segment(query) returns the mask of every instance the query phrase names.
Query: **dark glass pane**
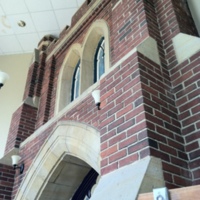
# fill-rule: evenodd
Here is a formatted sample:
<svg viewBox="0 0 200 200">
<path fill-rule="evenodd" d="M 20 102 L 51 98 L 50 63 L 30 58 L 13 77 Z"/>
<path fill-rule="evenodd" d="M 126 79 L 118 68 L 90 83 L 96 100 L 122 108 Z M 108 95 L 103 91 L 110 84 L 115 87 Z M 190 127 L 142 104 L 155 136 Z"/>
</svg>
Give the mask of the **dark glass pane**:
<svg viewBox="0 0 200 200">
<path fill-rule="evenodd" d="M 105 63 L 104 59 L 105 61 L 104 57 L 105 59 L 104 44 L 104 37 L 102 37 L 97 47 L 96 54 L 95 52 L 94 67 L 94 82 L 98 81 L 102 75 L 103 73 L 104 75 L 105 69 Z"/>
<path fill-rule="evenodd" d="M 80 60 L 79 60 L 75 68 L 72 81 L 71 96 L 71 101 L 72 101 L 79 96 L 80 80 Z"/>
<path fill-rule="evenodd" d="M 79 95 L 80 81 L 80 67 L 78 67 L 76 74 L 75 84 L 74 93 L 75 94 L 74 98 L 77 98 Z"/>
<path fill-rule="evenodd" d="M 87 195 L 88 199 L 91 197 L 91 190 L 94 185 L 96 182 L 98 175 L 98 173 L 93 169 L 91 169 L 85 177 L 80 185 L 76 191 L 72 198 L 72 200 L 84 200 Z"/>
<path fill-rule="evenodd" d="M 104 75 L 104 70 L 105 72 L 104 67 L 104 45 L 103 48 L 100 48 L 99 52 L 99 56 L 98 60 L 99 58 L 98 71 L 99 71 L 98 74 L 98 78 L 100 78 L 103 73 Z"/>
</svg>

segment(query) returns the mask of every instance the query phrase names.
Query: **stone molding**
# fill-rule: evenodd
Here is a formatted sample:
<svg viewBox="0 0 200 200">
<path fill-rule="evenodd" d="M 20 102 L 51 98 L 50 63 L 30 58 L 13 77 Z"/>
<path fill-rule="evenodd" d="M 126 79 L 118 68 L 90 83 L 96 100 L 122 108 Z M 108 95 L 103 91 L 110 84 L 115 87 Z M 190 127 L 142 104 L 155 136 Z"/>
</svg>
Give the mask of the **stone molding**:
<svg viewBox="0 0 200 200">
<path fill-rule="evenodd" d="M 100 139 L 99 132 L 95 129 L 85 124 L 72 121 L 61 121 L 54 130 L 50 137 L 46 141 L 42 147 L 33 161 L 32 164 L 27 172 L 19 189 L 14 199 L 20 200 L 24 199 L 34 200 L 39 199 L 42 192 L 51 175 L 62 160 L 66 156 L 64 155 L 69 155 L 77 157 L 85 162 L 98 172 L 100 173 Z"/>
<path fill-rule="evenodd" d="M 179 64 L 186 60 L 199 51 L 200 51 L 200 38 L 198 37 L 193 36 L 182 33 L 179 33 L 172 39 L 174 48 L 178 63 Z"/>
</svg>

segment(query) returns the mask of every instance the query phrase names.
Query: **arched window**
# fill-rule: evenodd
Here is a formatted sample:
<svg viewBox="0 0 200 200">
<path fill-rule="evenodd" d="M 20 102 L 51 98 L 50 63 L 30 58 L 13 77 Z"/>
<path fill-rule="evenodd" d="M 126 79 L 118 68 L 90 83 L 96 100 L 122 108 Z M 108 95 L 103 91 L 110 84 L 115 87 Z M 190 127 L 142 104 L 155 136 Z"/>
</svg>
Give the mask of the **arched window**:
<svg viewBox="0 0 200 200">
<path fill-rule="evenodd" d="M 107 73 L 110 67 L 110 56 L 109 33 L 109 27 L 105 20 L 100 19 L 94 22 L 89 29 L 85 37 L 82 46 L 78 43 L 73 44 L 69 49 L 63 61 L 60 72 L 58 80 L 58 87 L 56 97 L 56 101 L 55 112 L 58 113 L 68 105 L 72 101 L 85 92 L 88 88 L 94 84 L 94 82 L 98 81 L 103 74 Z"/>
<path fill-rule="evenodd" d="M 105 55 L 105 44 L 104 46 L 105 42 L 104 37 L 102 37 L 99 42 L 96 50 L 94 61 L 94 83 L 97 82 L 104 73 L 105 71 L 105 59 L 104 61 Z"/>
<path fill-rule="evenodd" d="M 78 97 L 79 96 L 80 82 L 80 60 L 79 60 L 75 68 L 72 81 L 71 96 L 71 101 L 72 101 Z"/>
<path fill-rule="evenodd" d="M 86 90 L 102 77 L 102 73 L 107 73 L 110 67 L 110 55 L 109 34 L 109 27 L 105 20 L 97 20 L 92 24 L 87 33 L 84 39 L 83 45 L 83 48 L 81 56 L 82 60 L 81 61 L 81 85 L 80 92 L 82 93 Z M 103 65 L 99 64 L 101 63 L 105 64 Z M 103 56 L 104 59 L 102 59 L 102 54 Z"/>
</svg>

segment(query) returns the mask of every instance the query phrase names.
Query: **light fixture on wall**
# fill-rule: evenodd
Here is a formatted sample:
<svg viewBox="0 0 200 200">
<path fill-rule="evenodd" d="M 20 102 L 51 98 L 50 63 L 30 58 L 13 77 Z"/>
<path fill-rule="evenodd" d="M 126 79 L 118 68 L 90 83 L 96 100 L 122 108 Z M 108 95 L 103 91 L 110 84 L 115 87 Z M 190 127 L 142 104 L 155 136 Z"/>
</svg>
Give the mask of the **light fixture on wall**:
<svg viewBox="0 0 200 200">
<path fill-rule="evenodd" d="M 21 158 L 21 157 L 17 155 L 13 155 L 12 157 L 11 155 L 12 161 L 12 163 L 14 170 L 19 169 L 20 170 L 20 174 L 22 174 L 24 169 L 24 164 L 20 164 L 22 165 L 18 166 L 19 161 Z"/>
<path fill-rule="evenodd" d="M 8 80 L 9 77 L 8 74 L 7 74 L 4 72 L 0 71 L 0 90 L 1 88 L 5 83 L 7 79 Z"/>
<path fill-rule="evenodd" d="M 92 93 L 92 95 L 94 99 L 95 103 L 98 108 L 99 111 L 100 109 L 100 90 L 94 90 Z"/>
</svg>

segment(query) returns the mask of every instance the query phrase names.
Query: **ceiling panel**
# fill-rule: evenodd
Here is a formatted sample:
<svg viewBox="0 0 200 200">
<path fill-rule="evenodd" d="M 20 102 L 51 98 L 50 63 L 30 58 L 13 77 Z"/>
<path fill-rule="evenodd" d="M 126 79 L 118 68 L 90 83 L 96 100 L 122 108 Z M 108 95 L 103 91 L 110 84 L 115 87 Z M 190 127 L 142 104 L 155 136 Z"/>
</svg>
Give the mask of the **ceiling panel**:
<svg viewBox="0 0 200 200">
<path fill-rule="evenodd" d="M 5 15 L 5 13 L 2 8 L 1 6 L 0 8 L 0 13 L 1 17 L 3 15 Z M 1 5 L 1 4 L 0 3 L 0 5 Z"/>
<path fill-rule="evenodd" d="M 79 8 L 83 3 L 85 0 L 77 0 L 77 4 Z"/>
<path fill-rule="evenodd" d="M 36 30 L 40 32 L 41 31 L 49 31 L 49 32 L 54 30 L 58 30 L 59 28 L 58 23 L 56 19 L 54 11 L 43 11 L 45 12 L 41 12 L 33 13 L 31 14 L 33 21 L 34 25 L 35 23 L 36 29 Z"/>
<path fill-rule="evenodd" d="M 14 34 L 14 30 L 13 30 L 10 22 L 7 16 L 1 16 L 0 31 L 0 36 L 12 35 Z"/>
<path fill-rule="evenodd" d="M 0 3 L 1 6 L 6 15 L 10 15 L 23 13 L 27 13 L 28 11 L 28 10 L 25 4 L 24 5 L 24 0 L 1 0 Z"/>
<path fill-rule="evenodd" d="M 31 12 L 38 12 L 51 10 L 53 9 L 52 6 L 51 2 L 48 0 L 25 0 L 25 3 L 30 13 Z"/>
<path fill-rule="evenodd" d="M 30 33 L 32 34 L 19 35 L 17 36 L 18 42 L 19 40 L 20 45 L 22 48 L 24 52 L 33 52 L 34 47 L 35 49 L 35 44 L 39 43 L 40 38 L 39 37 L 37 33 Z"/>
<path fill-rule="evenodd" d="M 12 30 L 13 30 L 15 34 L 20 34 L 31 33 L 36 32 L 36 29 L 33 22 L 31 17 L 29 13 L 24 14 L 14 15 L 8 16 L 9 25 L 10 24 L 12 28 Z M 25 21 L 26 25 L 26 26 L 22 28 L 23 27 L 18 26 L 18 23 L 16 23 L 20 21 L 21 20 Z"/>
<path fill-rule="evenodd" d="M 26 53 L 33 52 L 37 46 L 42 37 L 48 34 L 58 37 L 60 33 L 66 26 L 71 24 L 71 18 L 79 7 L 83 4 L 85 0 L 16 0 L 0 0 L 0 55 L 22 53 Z M 19 27 L 18 23 L 21 19 L 26 23 L 26 27 Z"/>
<path fill-rule="evenodd" d="M 72 8 L 77 8 L 78 6 L 77 1 L 75 0 L 71 1 L 73 0 L 64 0 L 66 1 L 62 0 L 51 0 L 53 7 L 55 10 L 61 9 Z M 83 3 L 83 0 L 82 1 Z"/>
<path fill-rule="evenodd" d="M 71 9 L 55 10 L 56 19 L 57 19 L 59 27 L 61 30 L 64 29 L 64 28 L 66 25 L 71 23 L 71 18 L 75 12 L 76 10 L 76 8 L 71 8 Z"/>
</svg>

